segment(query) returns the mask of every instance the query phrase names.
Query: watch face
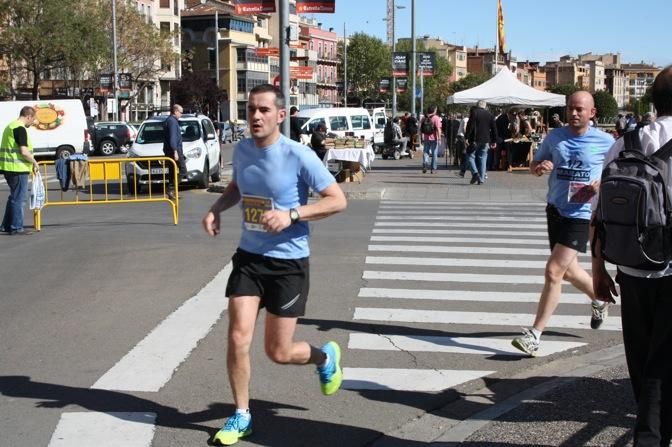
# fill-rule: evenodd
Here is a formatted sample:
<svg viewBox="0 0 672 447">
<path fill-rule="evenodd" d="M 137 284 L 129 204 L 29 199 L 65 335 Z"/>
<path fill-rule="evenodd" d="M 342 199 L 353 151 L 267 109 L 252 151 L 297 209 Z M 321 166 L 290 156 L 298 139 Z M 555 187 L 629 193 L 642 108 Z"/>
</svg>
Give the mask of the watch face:
<svg viewBox="0 0 672 447">
<path fill-rule="evenodd" d="M 293 223 L 297 222 L 298 221 L 300 216 L 299 215 L 298 211 L 295 209 L 291 209 L 290 212 L 290 218 Z"/>
</svg>

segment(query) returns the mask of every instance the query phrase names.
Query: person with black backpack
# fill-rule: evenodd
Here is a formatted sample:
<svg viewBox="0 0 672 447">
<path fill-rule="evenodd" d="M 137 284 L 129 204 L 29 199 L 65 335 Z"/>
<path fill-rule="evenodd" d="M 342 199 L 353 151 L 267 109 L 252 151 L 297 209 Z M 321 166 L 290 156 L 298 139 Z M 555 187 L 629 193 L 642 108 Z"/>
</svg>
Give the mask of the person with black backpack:
<svg viewBox="0 0 672 447">
<path fill-rule="evenodd" d="M 604 158 L 614 141 L 610 134 L 590 126 L 589 121 L 596 113 L 592 95 L 585 91 L 578 91 L 567 99 L 567 116 L 568 126 L 552 130 L 544 140 L 530 165 L 530 172 L 538 176 L 549 173 L 546 214 L 551 254 L 546 263 L 544 286 L 542 290 L 533 327 L 523 329 L 523 335 L 512 340 L 513 346 L 531 356 L 535 356 L 539 348 L 541 335 L 559 303 L 564 279 L 592 299 L 591 329 L 599 329 L 607 314 L 608 304 L 595 300 L 591 276 L 579 265 L 577 258 L 579 252 L 585 253 L 589 235 L 589 224 L 592 210 L 591 201 L 597 191 Z"/>
<path fill-rule="evenodd" d="M 441 141 L 441 118 L 437 115 L 437 106 L 431 106 L 427 111 L 420 124 L 420 131 L 423 141 L 423 159 L 422 172 L 426 173 L 429 165 L 431 174 L 437 173 L 437 155 L 438 145 Z"/>
<path fill-rule="evenodd" d="M 622 329 L 626 359 L 637 408 L 637 417 L 634 429 L 634 446 L 669 446 L 672 436 L 672 326 L 672 246 L 671 241 L 672 195 L 672 65 L 662 70 L 656 77 L 650 90 L 655 108 L 659 116 L 655 121 L 637 131 L 628 132 L 614 144 L 605 159 L 599 201 L 593 214 L 592 241 L 592 266 L 593 282 L 596 298 L 611 303 L 617 294 L 614 282 L 605 268 L 605 257 L 619 268 L 615 279 L 620 288 Z M 645 212 L 647 219 L 636 222 L 633 218 Z M 617 197 L 611 193 L 616 187 L 622 193 Z M 637 176 L 628 179 L 630 172 L 639 172 Z M 638 197 L 630 196 L 634 190 Z"/>
</svg>

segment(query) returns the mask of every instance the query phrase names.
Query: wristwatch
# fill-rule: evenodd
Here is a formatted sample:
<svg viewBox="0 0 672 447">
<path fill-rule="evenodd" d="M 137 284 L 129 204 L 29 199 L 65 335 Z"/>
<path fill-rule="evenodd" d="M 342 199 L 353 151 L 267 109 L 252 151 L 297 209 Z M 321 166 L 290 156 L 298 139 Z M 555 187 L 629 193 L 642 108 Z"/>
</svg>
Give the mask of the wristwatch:
<svg viewBox="0 0 672 447">
<path fill-rule="evenodd" d="M 300 216 L 298 210 L 294 208 L 293 208 L 289 210 L 290 219 L 292 224 L 294 224 L 298 222 L 300 218 Z"/>
</svg>

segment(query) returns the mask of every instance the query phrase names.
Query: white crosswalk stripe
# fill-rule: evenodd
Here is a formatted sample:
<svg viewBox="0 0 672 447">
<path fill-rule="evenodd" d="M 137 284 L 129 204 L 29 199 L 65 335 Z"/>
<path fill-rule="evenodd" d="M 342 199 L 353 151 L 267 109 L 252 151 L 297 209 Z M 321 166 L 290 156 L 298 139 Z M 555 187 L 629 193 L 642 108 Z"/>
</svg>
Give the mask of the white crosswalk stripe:
<svg viewBox="0 0 672 447">
<path fill-rule="evenodd" d="M 519 358 L 527 356 L 511 345 L 511 327 L 530 327 L 544 282 L 544 270 L 549 253 L 544 204 L 517 204 L 495 205 L 487 203 L 408 201 L 382 201 L 373 229 L 362 275 L 366 285 L 360 289 L 352 319 L 391 328 L 389 333 L 381 329 L 349 333 L 348 349 L 390 353 L 386 359 L 398 359 L 399 365 L 386 363 L 384 367 L 375 368 L 362 364 L 348 364 L 344 371 L 344 389 L 383 389 L 431 392 L 440 391 L 496 372 L 487 367 L 482 370 L 440 369 L 441 361 L 431 365 L 423 363 L 409 369 L 403 360 L 414 353 L 434 353 L 437 360 L 443 355 L 487 356 Z M 562 306 L 569 306 L 573 314 L 556 312 L 546 327 L 554 333 L 566 331 L 590 331 L 590 299 L 576 289 L 561 296 Z M 589 339 L 573 333 L 571 339 L 544 336 L 537 356 L 548 356 L 579 349 L 589 344 Z M 620 316 L 609 316 L 602 324 L 601 331 L 621 331 Z M 579 253 L 579 265 L 589 272 L 591 266 L 589 255 Z M 488 309 L 471 311 L 452 306 L 480 303 Z M 525 311 L 509 310 L 512 304 L 525 307 Z M 466 331 L 463 337 L 454 331 Z M 499 302 L 499 311 L 492 311 Z"/>
</svg>

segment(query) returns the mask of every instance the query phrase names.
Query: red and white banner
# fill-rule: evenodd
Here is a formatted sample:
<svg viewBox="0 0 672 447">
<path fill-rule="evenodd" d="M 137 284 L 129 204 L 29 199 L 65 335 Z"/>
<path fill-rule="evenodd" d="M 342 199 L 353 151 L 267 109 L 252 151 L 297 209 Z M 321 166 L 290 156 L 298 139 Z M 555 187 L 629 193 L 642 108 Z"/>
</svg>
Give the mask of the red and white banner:
<svg viewBox="0 0 672 447">
<path fill-rule="evenodd" d="M 271 13 L 276 12 L 275 4 L 275 0 L 235 0 L 235 10 L 236 14 L 245 15 L 252 15 L 260 13 Z"/>
<path fill-rule="evenodd" d="M 335 13 L 335 0 L 296 0 L 296 13 Z"/>
</svg>

